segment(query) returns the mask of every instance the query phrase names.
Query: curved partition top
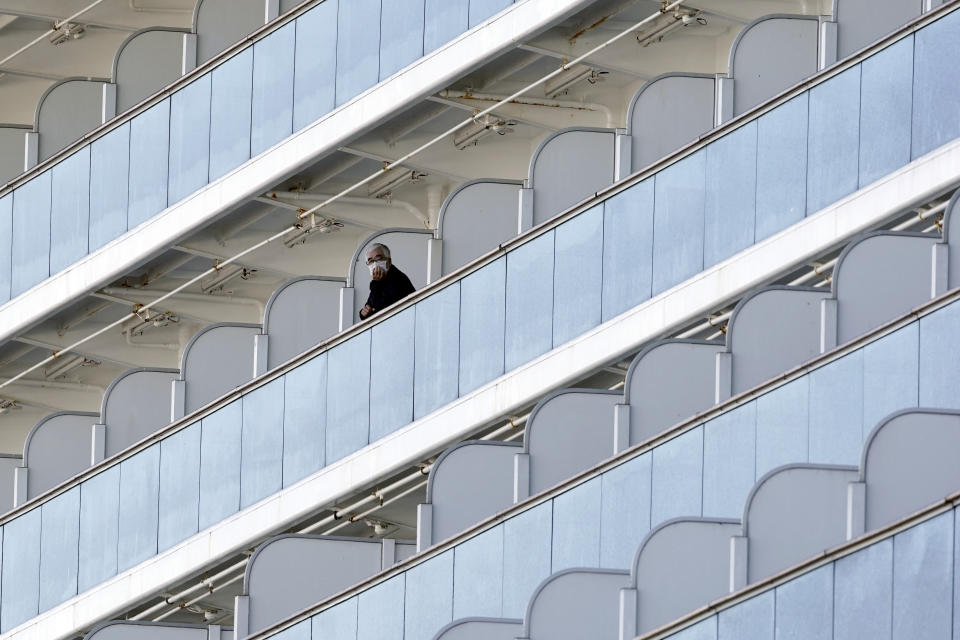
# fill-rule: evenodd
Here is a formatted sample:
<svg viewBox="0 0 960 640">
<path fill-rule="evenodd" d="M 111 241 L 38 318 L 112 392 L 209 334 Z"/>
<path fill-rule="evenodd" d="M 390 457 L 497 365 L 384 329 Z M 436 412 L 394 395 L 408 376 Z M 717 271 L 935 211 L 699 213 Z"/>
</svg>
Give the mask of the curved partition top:
<svg viewBox="0 0 960 640">
<path fill-rule="evenodd" d="M 782 230 L 797 220 L 783 218 L 781 205 L 765 210 L 759 204 L 772 193 L 806 214 L 806 193 L 823 191 L 823 181 L 847 176 L 846 191 L 825 190 L 839 198 L 859 185 L 859 170 L 836 151 L 837 135 L 827 124 L 841 117 L 855 128 L 855 151 L 888 143 L 892 126 L 915 126 L 930 119 L 952 123 L 953 103 L 927 97 L 930 68 L 953 74 L 955 64 L 938 49 L 960 43 L 960 13 L 943 10 L 930 25 L 913 26 L 889 46 L 921 38 L 910 77 L 915 107 L 883 126 L 860 126 L 861 118 L 850 118 L 845 99 L 834 109 L 813 108 L 813 101 L 831 106 L 837 78 L 861 83 L 860 65 L 871 62 L 866 57 L 837 68 L 827 82 L 818 81 L 778 100 L 753 120 L 740 122 L 639 175 L 547 224 L 383 314 L 302 355 L 287 367 L 222 397 L 219 402 L 157 434 L 155 438 L 2 519 L 5 535 L 33 517 L 29 514 L 75 489 L 114 496 L 123 483 L 118 467 L 147 453 L 154 457 L 175 438 L 193 438 L 200 443 L 197 459 L 183 459 L 184 469 L 168 472 L 156 487 L 126 487 L 163 519 L 191 510 L 178 540 L 195 535 L 198 509 L 204 528 L 388 434 L 598 326 L 611 306 L 627 310 L 732 255 L 741 246 L 705 233 L 707 229 L 746 231 L 747 246 L 765 230 Z M 802 401 L 822 397 L 830 401 L 788 414 L 803 417 L 810 462 L 837 463 L 859 454 L 865 416 L 917 400 L 876 390 L 857 368 L 859 394 L 850 394 L 830 376 L 846 375 L 840 364 L 812 372 L 818 383 L 803 393 L 786 384 Z M 693 430 L 666 443 L 670 452 L 690 465 L 682 475 L 653 475 L 656 484 L 669 480 L 670 493 L 652 497 L 657 522 L 687 506 L 718 511 L 742 500 L 755 478 L 738 477 L 730 491 L 718 492 L 723 466 L 748 453 L 760 470 L 785 451 L 716 448 Z M 793 185 L 778 168 L 776 180 L 765 184 L 761 167 L 779 167 L 799 156 L 792 142 L 800 131 L 809 142 L 811 172 L 803 171 Z M 117 563 L 85 555 L 84 590 L 118 574 Z M 755 448 L 757 404 L 749 404 L 720 423 L 731 429 L 744 428 Z M 117 507 L 103 501 L 101 514 L 87 514 L 81 524 L 87 537 L 117 522 Z M 951 350 L 930 348 L 931 334 L 949 344 L 955 324 L 923 334 L 925 358 L 938 358 Z M 18 254 L 33 251 L 29 238 L 37 233 L 15 222 L 13 236 Z M 174 504 L 159 509 L 159 495 L 196 476 Z M 926 152 L 942 131 L 928 136 L 898 161 L 900 166 Z M 923 379 L 925 399 L 941 381 L 915 369 L 891 372 Z M 918 357 L 917 334 L 903 333 L 904 357 Z M 631 287 L 610 288 L 608 274 L 629 273 Z M 736 149 L 736 163 L 715 152 L 718 141 Z M 832 411 L 849 396 L 856 399 L 856 410 Z M 746 188 L 729 189 L 743 176 L 757 176 Z M 20 543 L 5 537 L 4 547 L 18 555 Z M 904 79 L 894 74 L 876 81 L 895 85 Z M 811 109 L 794 111 L 793 106 L 810 98 Z M 959 88 L 937 77 L 938 90 Z M 16 199 L 13 210 L 37 212 Z M 743 224 L 729 220 L 732 211 L 743 214 Z M 884 347 L 896 351 L 900 342 L 886 342 Z M 705 227 L 707 219 L 726 224 Z M 4 591 L 0 598 L 23 597 Z"/>
<path fill-rule="evenodd" d="M 191 33 L 189 30 L 166 27 L 151 27 L 135 31 L 123 41 L 114 56 L 111 69 L 111 79 L 117 85 L 116 112 L 123 113 L 143 100 L 179 78 L 183 69 L 183 34 Z"/>
<path fill-rule="evenodd" d="M 438 216 L 436 238 L 443 241 L 441 275 L 446 275 L 471 262 L 495 247 L 518 235 L 518 198 L 522 181 L 482 179 L 470 181 L 459 186 L 443 201 Z"/>
<path fill-rule="evenodd" d="M 457 619 L 446 625 L 439 630 L 432 640 L 514 640 L 522 630 L 522 619 L 511 619 L 476 617 Z"/>
<path fill-rule="evenodd" d="M 752 21 L 739 32 L 730 49 L 728 72 L 735 82 L 734 101 L 734 116 L 742 114 L 779 92 L 816 73 L 818 64 L 819 17 L 807 15 L 771 14 Z M 748 46 L 754 48 L 753 55 L 740 55 Z"/>
<path fill-rule="evenodd" d="M 615 638 L 617 627 L 618 594 L 629 578 L 629 572 L 615 569 L 572 568 L 555 572 L 538 585 L 530 598 L 524 618 L 522 638 L 526 640 L 549 640 L 553 638 Z M 547 608 L 541 614 L 539 607 Z M 599 621 L 601 628 L 596 628 Z M 548 606 L 552 604 L 560 608 Z"/>
<path fill-rule="evenodd" d="M 125 621 L 110 621 L 98 624 L 94 627 L 84 636 L 84 640 L 141 640 L 226 640 L 233 637 L 232 628 L 222 626 L 220 638 L 211 635 L 211 627 L 181 623 L 123 620 Z"/>
</svg>

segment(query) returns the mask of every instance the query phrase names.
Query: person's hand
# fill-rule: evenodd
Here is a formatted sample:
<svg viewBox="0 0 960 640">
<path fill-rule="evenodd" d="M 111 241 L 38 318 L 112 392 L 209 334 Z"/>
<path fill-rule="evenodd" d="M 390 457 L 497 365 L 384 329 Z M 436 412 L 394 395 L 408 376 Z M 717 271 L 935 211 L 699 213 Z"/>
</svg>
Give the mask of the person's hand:
<svg viewBox="0 0 960 640">
<path fill-rule="evenodd" d="M 371 315 L 375 310 L 367 303 L 360 311 L 361 318 L 365 319 Z"/>
<path fill-rule="evenodd" d="M 373 269 L 371 273 L 371 279 L 375 281 L 380 280 L 386 275 L 386 270 L 378 266 Z"/>
</svg>

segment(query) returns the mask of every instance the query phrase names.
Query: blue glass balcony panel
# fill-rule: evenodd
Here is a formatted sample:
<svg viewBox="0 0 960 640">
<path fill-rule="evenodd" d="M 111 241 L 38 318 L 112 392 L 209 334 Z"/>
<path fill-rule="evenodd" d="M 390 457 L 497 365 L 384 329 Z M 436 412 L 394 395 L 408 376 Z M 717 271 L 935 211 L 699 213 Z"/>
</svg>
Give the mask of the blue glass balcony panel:
<svg viewBox="0 0 960 640">
<path fill-rule="evenodd" d="M 805 92 L 760 117 L 757 122 L 756 205 L 755 240 L 759 241 L 803 219 L 806 212 L 808 104 L 810 92 Z"/>
<path fill-rule="evenodd" d="M 131 229 L 148 220 L 166 207 L 167 202 L 169 130 L 170 124 L 170 100 L 166 99 L 134 118 L 130 124 L 129 208 L 127 214 L 127 228 Z"/>
<path fill-rule="evenodd" d="M 910 162 L 911 146 L 911 126 L 914 41 L 913 37 L 908 37 L 892 45 L 862 63 L 860 126 L 859 171 L 859 185 L 862 187 Z"/>
<path fill-rule="evenodd" d="M 647 453 L 614 468 L 602 476 L 601 500 L 600 545 L 600 568 L 627 567 L 633 558 L 637 548 L 650 529 L 651 467 L 651 454 Z"/>
<path fill-rule="evenodd" d="M 290 23 L 255 44 L 253 48 L 253 75 L 251 153 L 255 156 L 292 134 L 293 112 L 295 36 L 295 23 Z"/>
<path fill-rule="evenodd" d="M 810 90 L 809 119 L 807 213 L 813 213 L 856 190 L 858 185 L 860 94 L 860 67 L 858 64 Z"/>
<path fill-rule="evenodd" d="M 16 520 L 5 525 L 3 529 L 3 552 L 4 559 L 0 573 L 2 601 L 0 605 L 0 632 L 4 633 L 37 615 L 40 589 L 41 517 L 41 509 L 33 509 Z"/>
<path fill-rule="evenodd" d="M 460 283 L 455 283 L 416 305 L 414 384 L 414 405 L 413 418 L 417 419 L 457 398 L 460 339 Z"/>
<path fill-rule="evenodd" d="M 893 558 L 893 540 L 887 539 L 860 552 L 841 559 L 835 563 L 834 610 L 834 640 L 854 640 L 860 638 L 891 638 L 891 617 Z"/>
<path fill-rule="evenodd" d="M 330 111 L 335 107 L 337 49 L 338 0 L 326 0 L 296 20 L 296 41 L 294 79 L 294 100 L 293 127 L 298 131 Z"/>
<path fill-rule="evenodd" d="M 39 591 L 39 611 L 54 607 L 76 595 L 78 582 L 80 487 L 74 487 L 41 506 L 41 516 Z"/>
<path fill-rule="evenodd" d="M 120 463 L 119 525 L 118 542 L 118 573 L 123 571 L 156 554 L 158 549 L 158 513 L 160 470 L 160 446 L 156 444 Z"/>
<path fill-rule="evenodd" d="M 412 640 L 416 638 L 431 639 L 438 630 L 452 620 L 453 597 L 454 551 L 447 551 L 413 568 L 405 574 L 404 610 L 402 636 L 403 640 Z"/>
<path fill-rule="evenodd" d="M 653 526 L 674 517 L 696 517 L 701 515 L 702 503 L 703 447 L 703 426 L 675 438 L 654 450 L 652 460 L 651 522 Z"/>
<path fill-rule="evenodd" d="M 468 26 L 470 0 L 426 0 L 424 46 L 426 52 L 432 51 L 467 30 Z"/>
<path fill-rule="evenodd" d="M 11 297 L 17 296 L 45 279 L 49 274 L 50 229 L 51 221 L 51 171 L 46 171 L 38 177 L 18 188 L 13 194 L 12 231 L 11 236 L 12 248 Z"/>
<path fill-rule="evenodd" d="M 741 516 L 745 500 L 756 479 L 755 470 L 755 450 L 757 438 L 756 403 L 750 402 L 713 419 L 704 429 L 703 460 L 703 516 L 737 519 Z"/>
<path fill-rule="evenodd" d="M 382 0 L 379 80 L 385 79 L 422 56 L 424 52 L 424 0 Z"/>
<path fill-rule="evenodd" d="M 327 383 L 327 354 L 321 354 L 285 375 L 283 431 L 283 485 L 288 486 L 322 468 L 325 462 L 326 389 Z"/>
<path fill-rule="evenodd" d="M 504 356 L 506 276 L 506 258 L 500 258 L 467 276 L 461 280 L 459 378 L 459 395 L 464 395 L 504 373 Z"/>
<path fill-rule="evenodd" d="M 955 107 L 960 96 L 960 66 L 953 61 L 960 59 L 960 13 L 953 12 L 915 33 L 912 124 L 912 158 L 917 158 L 951 140 L 960 136 L 960 112 Z"/>
<path fill-rule="evenodd" d="M 13 210 L 13 194 L 0 198 L 0 304 L 10 299 L 11 279 L 12 266 L 11 262 L 13 226 L 12 214 Z M 10 241 L 4 241 L 3 238 L 10 238 Z"/>
<path fill-rule="evenodd" d="M 377 83 L 379 76 L 380 21 L 371 21 L 369 17 L 380 15 L 381 0 L 354 0 L 339 5 L 338 17 L 336 79 L 336 106 L 342 105 Z"/>
<path fill-rule="evenodd" d="M 127 231 L 127 217 L 130 167 L 130 123 L 126 123 L 92 143 L 90 153 L 90 207 L 89 244 L 90 250 L 94 251 Z"/>
<path fill-rule="evenodd" d="M 651 295 L 654 204 L 654 180 L 649 178 L 604 201 L 603 240 L 602 302 L 602 321 L 608 320 L 648 299 Z"/>
<path fill-rule="evenodd" d="M 704 266 L 708 267 L 718 263 L 754 243 L 755 237 L 757 178 L 757 122 L 753 121 L 725 136 L 707 148 L 706 161 L 706 190 L 704 232 Z"/>
<path fill-rule="evenodd" d="M 252 102 L 253 88 L 253 48 L 242 51 L 212 71 L 211 86 L 210 161 L 209 171 L 211 180 L 216 180 L 240 165 L 251 157 L 251 110 L 237 107 Z"/>
<path fill-rule="evenodd" d="M 211 74 L 207 73 L 174 94 L 171 99 L 168 204 L 178 202 L 207 184 L 209 176 L 211 104 Z"/>
<path fill-rule="evenodd" d="M 550 350 L 552 346 L 552 336 L 554 256 L 554 232 L 549 232 L 521 246 L 507 255 L 505 346 L 505 369 L 510 370 Z"/>
<path fill-rule="evenodd" d="M 52 273 L 58 272 L 89 254 L 88 238 L 90 206 L 89 190 L 90 186 L 90 147 L 85 147 L 52 168 L 50 259 L 50 268 Z"/>
<path fill-rule="evenodd" d="M 655 176 L 655 212 L 654 217 L 652 291 L 655 296 L 694 275 L 703 268 L 703 235 L 705 208 L 705 152 L 701 150 L 664 169 Z"/>
<path fill-rule="evenodd" d="M 603 257 L 603 206 L 599 205 L 558 227 L 555 232 L 554 298 L 553 303 L 553 345 L 558 346 L 600 324 L 601 311 Z"/>
<path fill-rule="evenodd" d="M 327 465 L 363 447 L 369 442 L 370 372 L 370 354 L 371 340 L 370 331 L 366 331 L 351 340 L 339 345 L 328 352 L 326 443 L 325 447 Z"/>
<path fill-rule="evenodd" d="M 240 507 L 245 508 L 274 493 L 282 487 L 282 466 L 284 442 L 278 435 L 283 433 L 284 403 L 284 380 L 282 376 L 242 397 L 241 468 Z"/>
<path fill-rule="evenodd" d="M 504 562 L 504 537 L 503 526 L 497 526 L 457 546 L 454 551 L 453 598 L 453 620 L 469 616 L 500 617 L 502 610 L 502 593 Z"/>
<path fill-rule="evenodd" d="M 201 423 L 201 456 L 199 510 L 199 529 L 203 530 L 238 511 L 240 502 L 242 411 L 242 401 L 235 401 L 216 412 L 204 418 Z"/>
<path fill-rule="evenodd" d="M 159 501 L 158 550 L 162 552 L 194 534 L 198 531 L 202 424 L 196 423 L 163 440 L 160 449 L 160 484 Z"/>
<path fill-rule="evenodd" d="M 469 27 L 472 28 L 483 22 L 488 18 L 498 13 L 512 4 L 514 0 L 470 0 L 469 5 Z"/>
<path fill-rule="evenodd" d="M 414 352 L 416 309 L 409 308 L 372 328 L 369 363 L 370 417 L 369 442 L 375 441 L 411 421 L 413 416 L 414 374 Z"/>
<path fill-rule="evenodd" d="M 116 465 L 105 470 L 81 484 L 78 590 L 82 592 L 117 574 L 120 470 L 120 466 Z"/>
<path fill-rule="evenodd" d="M 358 607 L 357 640 L 404 640 L 404 613 L 405 575 L 400 575 L 375 586 L 361 594 L 358 599 Z"/>
<path fill-rule="evenodd" d="M 594 568 L 599 566 L 600 552 L 601 496 L 601 478 L 595 478 L 563 493 L 553 500 L 552 546 L 551 573 L 570 568 L 587 567 Z"/>
</svg>

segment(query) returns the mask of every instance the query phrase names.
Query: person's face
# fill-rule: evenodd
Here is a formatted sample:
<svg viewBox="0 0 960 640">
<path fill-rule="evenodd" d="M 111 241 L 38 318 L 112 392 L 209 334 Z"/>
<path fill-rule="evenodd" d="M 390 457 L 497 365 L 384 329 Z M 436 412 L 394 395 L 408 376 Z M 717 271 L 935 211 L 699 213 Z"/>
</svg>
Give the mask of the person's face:
<svg viewBox="0 0 960 640">
<path fill-rule="evenodd" d="M 370 270 L 372 279 L 377 280 L 381 279 L 389 268 L 391 263 L 390 258 L 385 256 L 381 248 L 373 248 L 367 252 L 366 263 Z"/>
</svg>

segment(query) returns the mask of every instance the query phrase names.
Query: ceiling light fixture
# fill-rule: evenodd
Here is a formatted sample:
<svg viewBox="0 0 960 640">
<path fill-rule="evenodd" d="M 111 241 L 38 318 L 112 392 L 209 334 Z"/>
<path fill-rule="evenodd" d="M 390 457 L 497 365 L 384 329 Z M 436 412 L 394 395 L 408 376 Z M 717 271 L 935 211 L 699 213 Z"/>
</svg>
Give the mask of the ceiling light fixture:
<svg viewBox="0 0 960 640">
<path fill-rule="evenodd" d="M 283 240 L 283 244 L 288 248 L 304 244 L 307 240 L 309 236 L 315 233 L 328 234 L 341 230 L 344 226 L 342 222 L 333 218 L 328 218 L 314 214 L 312 214 L 296 225 L 297 229 L 289 236 Z"/>
<path fill-rule="evenodd" d="M 463 150 L 469 147 L 477 145 L 480 140 L 489 135 L 493 134 L 504 135 L 513 131 L 511 127 L 514 123 L 497 117 L 491 114 L 487 114 L 482 118 L 471 123 L 464 127 L 454 134 L 454 146 L 459 150 Z"/>
<path fill-rule="evenodd" d="M 393 190 L 408 183 L 418 183 L 428 174 L 413 170 L 400 168 L 396 168 L 382 174 L 368 184 L 368 195 L 375 198 L 388 199 L 391 197 Z"/>
<path fill-rule="evenodd" d="M 558 95 L 565 93 L 574 85 L 584 80 L 592 84 L 594 84 L 602 79 L 608 72 L 598 70 L 585 65 L 576 65 L 559 74 L 544 85 L 544 92 L 546 97 L 552 98 Z"/>
<path fill-rule="evenodd" d="M 665 36 L 677 29 L 693 24 L 705 25 L 706 21 L 700 10 L 683 10 L 679 6 L 671 13 L 664 13 L 650 24 L 649 28 L 636 33 L 636 39 L 641 46 L 646 47 L 652 44 L 661 42 Z"/>
<path fill-rule="evenodd" d="M 60 24 L 54 23 L 51 27 L 52 33 L 49 39 L 50 43 L 56 46 L 63 44 L 72 40 L 76 40 L 82 38 L 85 33 L 85 26 L 78 23 L 67 22 Z"/>
</svg>

